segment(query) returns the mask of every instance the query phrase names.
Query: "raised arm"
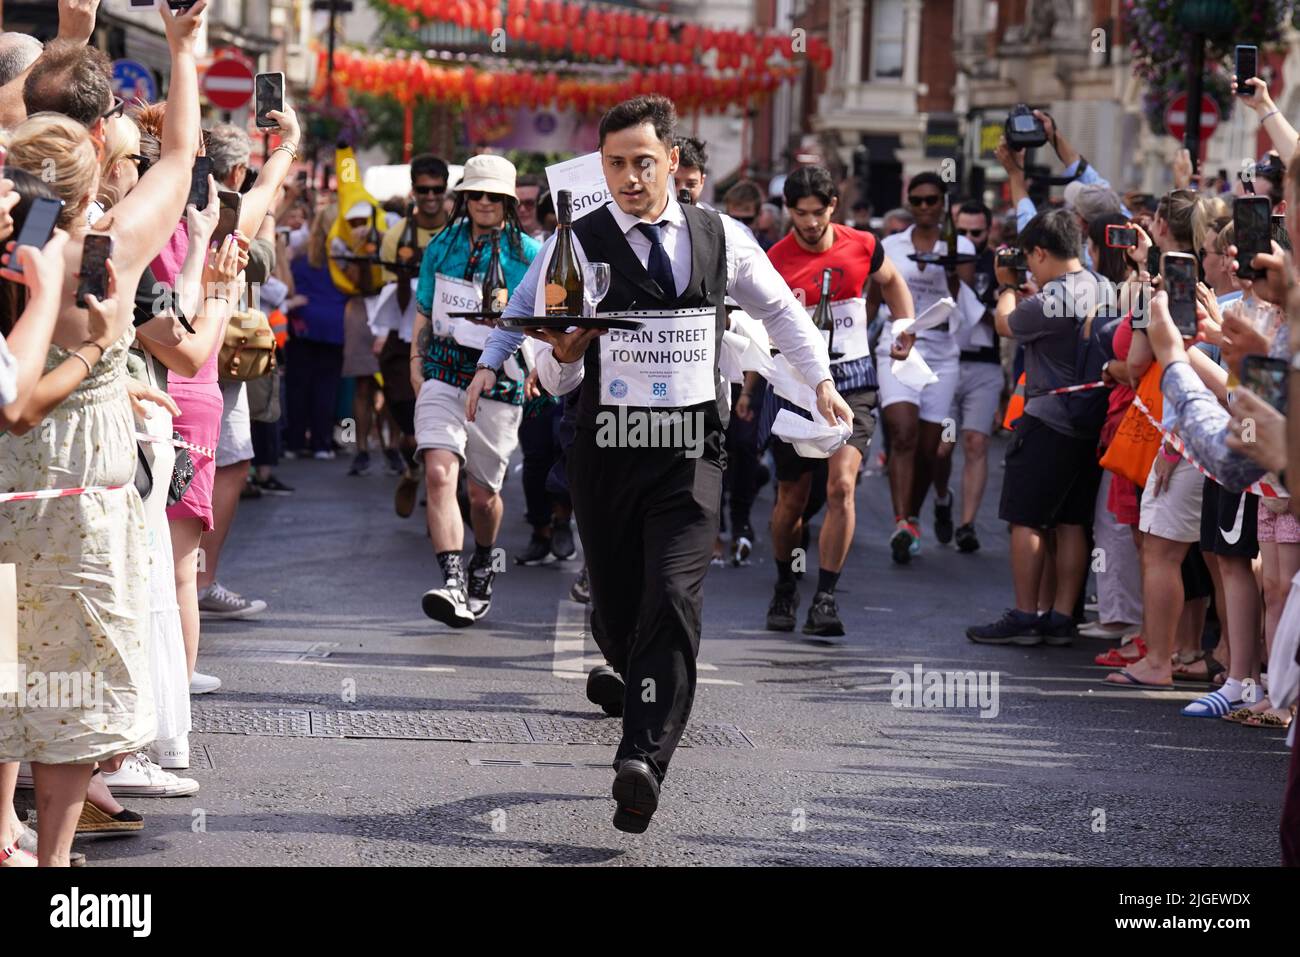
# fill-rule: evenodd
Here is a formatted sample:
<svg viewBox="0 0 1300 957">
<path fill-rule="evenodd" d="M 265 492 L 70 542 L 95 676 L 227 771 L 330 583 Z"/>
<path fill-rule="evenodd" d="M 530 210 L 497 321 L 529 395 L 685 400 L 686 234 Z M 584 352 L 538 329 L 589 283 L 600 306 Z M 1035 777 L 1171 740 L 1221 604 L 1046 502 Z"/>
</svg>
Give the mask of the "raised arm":
<svg viewBox="0 0 1300 957">
<path fill-rule="evenodd" d="M 3 272 L 4 281 L 21 282 L 27 287 L 28 299 L 24 311 L 7 338 L 7 345 L 17 364 L 17 394 L 12 402 L 0 407 L 0 431 L 11 429 L 19 422 L 24 407 L 42 374 L 59 309 L 64 273 L 64 250 L 69 236 L 61 230 L 56 230 L 54 235 L 42 250 L 27 245 L 9 253 L 9 257 L 17 256 L 23 267 L 21 278 L 7 269 Z"/>
<path fill-rule="evenodd" d="M 271 154 L 262 167 L 255 185 L 242 199 L 239 229 L 244 236 L 256 236 L 261 229 L 266 216 L 293 167 L 301 141 L 300 125 L 294 110 L 286 105 L 284 112 L 272 111 L 267 115 L 279 124 L 278 131 L 282 141 Z"/>
<path fill-rule="evenodd" d="M 160 158 L 113 211 L 112 226 L 117 242 L 114 254 L 124 274 L 140 269 L 161 251 L 184 212 L 191 179 L 191 171 L 200 140 L 200 113 L 196 61 L 193 48 L 209 0 L 200 1 L 187 11 L 173 12 L 165 3 L 160 7 L 171 52 L 171 80 L 163 129 Z"/>
<path fill-rule="evenodd" d="M 1242 98 L 1242 102 L 1246 103 L 1256 112 L 1262 126 L 1280 155 L 1287 156 L 1300 145 L 1300 135 L 1276 106 L 1269 93 L 1267 84 L 1257 76 L 1247 81 L 1247 85 L 1253 88 L 1254 96 Z"/>
<path fill-rule="evenodd" d="M 170 370 L 192 378 L 208 360 L 225 332 L 226 324 L 239 299 L 240 250 L 234 236 L 228 236 L 219 251 L 209 252 L 205 243 L 202 247 L 205 263 L 201 281 L 194 284 L 203 291 L 192 323 L 197 333 L 174 345 L 147 338 L 142 339 L 143 346 Z"/>
</svg>

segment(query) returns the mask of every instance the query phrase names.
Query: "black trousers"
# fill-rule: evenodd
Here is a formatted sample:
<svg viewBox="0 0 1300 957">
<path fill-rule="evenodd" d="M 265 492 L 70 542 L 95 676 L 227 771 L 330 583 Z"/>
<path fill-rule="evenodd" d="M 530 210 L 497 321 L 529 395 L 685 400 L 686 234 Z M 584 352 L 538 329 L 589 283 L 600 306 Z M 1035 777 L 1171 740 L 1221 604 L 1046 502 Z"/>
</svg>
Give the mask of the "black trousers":
<svg viewBox="0 0 1300 957">
<path fill-rule="evenodd" d="M 604 656 L 626 681 L 622 739 L 615 757 L 615 766 L 630 756 L 646 760 L 662 781 L 689 717 L 696 686 L 696 660 L 700 642 L 703 586 L 718 529 L 723 469 L 718 451 L 687 459 L 682 449 L 598 448 L 595 432 L 580 428 L 568 453 L 568 480 L 579 531 L 586 555 L 594 618 L 601 626 L 592 629 Z M 721 450 L 721 435 L 705 441 L 705 450 Z"/>
<path fill-rule="evenodd" d="M 757 410 L 749 422 L 732 413 L 726 435 L 727 465 L 725 475 L 725 485 L 731 531 L 733 535 L 749 526 L 752 507 L 758 492 L 759 452 L 757 443 L 758 417 Z M 750 408 L 758 409 L 762 407 L 761 390 L 754 398 Z M 741 386 L 732 385 L 732 407 L 739 396 Z"/>
<path fill-rule="evenodd" d="M 553 503 L 567 504 L 567 493 L 554 493 L 548 489 L 547 478 L 561 453 L 559 431 L 563 410 L 562 403 L 551 402 L 532 418 L 524 418 L 519 427 L 519 442 L 523 457 L 522 479 L 526 506 L 526 521 L 535 528 L 550 525 L 553 517 L 552 508 Z"/>
<path fill-rule="evenodd" d="M 311 452 L 332 450 L 335 410 L 343 360 L 343 345 L 291 337 L 286 347 L 286 375 L 287 425 L 285 441 L 289 450 L 298 451 L 307 449 L 306 433 L 311 432 Z"/>
</svg>

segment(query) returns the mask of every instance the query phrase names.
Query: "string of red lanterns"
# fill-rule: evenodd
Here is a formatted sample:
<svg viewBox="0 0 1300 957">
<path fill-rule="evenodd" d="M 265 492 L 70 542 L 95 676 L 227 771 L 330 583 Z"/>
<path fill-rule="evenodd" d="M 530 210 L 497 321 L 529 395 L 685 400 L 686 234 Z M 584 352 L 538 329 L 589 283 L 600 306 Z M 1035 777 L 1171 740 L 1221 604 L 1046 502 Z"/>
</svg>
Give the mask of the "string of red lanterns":
<svg viewBox="0 0 1300 957">
<path fill-rule="evenodd" d="M 682 112 L 722 113 L 729 106 L 769 96 L 781 83 L 793 79 L 802 70 L 799 66 L 763 67 L 719 75 L 699 67 L 671 70 L 639 71 L 614 79 L 594 79 L 562 76 L 555 70 L 541 73 L 525 64 L 516 69 L 483 69 L 472 64 L 444 64 L 421 57 L 388 57 L 355 51 L 337 50 L 334 57 L 336 99 L 345 91 L 393 98 L 407 108 L 417 103 L 434 102 L 465 107 L 486 106 L 571 109 L 584 113 L 603 110 L 631 96 L 654 93 L 670 97 Z M 324 99 L 327 54 L 321 51 L 316 99 Z"/>
<path fill-rule="evenodd" d="M 414 29 L 421 22 L 442 23 L 490 34 L 504 28 L 507 41 L 524 42 L 551 54 L 565 52 L 595 60 L 618 60 L 638 66 L 693 64 L 702 55 L 716 50 L 715 68 L 725 70 L 765 64 L 777 52 L 790 61 L 802 56 L 823 71 L 830 68 L 833 57 L 830 45 L 820 37 L 713 28 L 620 8 L 598 6 L 572 0 L 506 0 L 504 13 L 501 0 L 371 0 L 374 5 L 411 16 Z"/>
</svg>

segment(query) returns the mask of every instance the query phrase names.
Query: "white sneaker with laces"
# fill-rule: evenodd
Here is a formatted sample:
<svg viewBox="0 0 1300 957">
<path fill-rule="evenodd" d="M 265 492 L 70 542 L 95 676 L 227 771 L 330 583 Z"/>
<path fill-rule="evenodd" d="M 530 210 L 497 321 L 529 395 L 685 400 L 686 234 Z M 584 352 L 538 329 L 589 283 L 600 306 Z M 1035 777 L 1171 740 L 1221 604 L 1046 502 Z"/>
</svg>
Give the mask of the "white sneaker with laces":
<svg viewBox="0 0 1300 957">
<path fill-rule="evenodd" d="M 252 617 L 264 611 L 267 606 L 264 600 L 248 600 L 226 588 L 218 582 L 214 582 L 206 591 L 200 589 L 198 604 L 201 618 L 240 619 Z"/>
<path fill-rule="evenodd" d="M 163 769 L 179 770 L 189 768 L 189 748 L 187 735 L 171 739 L 158 739 L 149 747 L 149 757 Z"/>
<path fill-rule="evenodd" d="M 458 628 L 472 625 L 476 620 L 464 584 L 454 580 L 446 583 L 443 588 L 430 590 L 422 597 L 422 608 L 427 616 L 450 626 Z"/>
<path fill-rule="evenodd" d="M 199 695 L 214 692 L 222 686 L 221 680 L 217 677 L 203 674 L 196 671 L 193 675 L 190 682 L 190 695 Z"/>
<path fill-rule="evenodd" d="M 116 772 L 103 772 L 102 779 L 116 797 L 175 797 L 191 795 L 199 791 L 199 783 L 192 779 L 179 777 L 154 764 L 143 751 L 128 756 Z"/>
</svg>

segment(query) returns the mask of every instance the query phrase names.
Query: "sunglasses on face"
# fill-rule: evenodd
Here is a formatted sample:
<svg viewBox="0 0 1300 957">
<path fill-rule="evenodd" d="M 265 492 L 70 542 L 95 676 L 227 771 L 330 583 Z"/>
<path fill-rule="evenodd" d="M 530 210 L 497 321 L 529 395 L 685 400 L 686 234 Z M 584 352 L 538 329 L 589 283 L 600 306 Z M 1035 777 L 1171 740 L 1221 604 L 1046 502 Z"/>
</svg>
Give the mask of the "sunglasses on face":
<svg viewBox="0 0 1300 957">
<path fill-rule="evenodd" d="M 973 238 L 977 238 L 983 236 L 987 230 L 983 229 L 978 230 L 964 229 L 959 228 L 955 230 L 959 236 Z"/>
<path fill-rule="evenodd" d="M 125 158 L 136 163 L 138 168 L 138 175 L 142 177 L 146 174 L 151 167 L 151 160 L 143 155 L 135 154 L 131 154 L 125 157 Z"/>
<path fill-rule="evenodd" d="M 106 112 L 101 115 L 101 119 L 108 120 L 115 116 L 120 116 L 124 114 L 126 103 L 120 98 L 114 95 L 112 107 Z"/>
<path fill-rule="evenodd" d="M 741 216 L 737 215 L 738 216 L 732 216 L 733 219 L 749 227 L 756 219 L 756 215 Z"/>
<path fill-rule="evenodd" d="M 418 186 L 413 188 L 414 193 L 418 195 L 443 195 L 446 191 L 446 184 L 437 186 Z"/>
<path fill-rule="evenodd" d="M 505 197 L 503 194 L 492 193 L 484 191 L 468 191 L 464 194 L 468 200 L 476 202 L 481 201 L 485 201 L 496 204 L 504 203 Z"/>
<path fill-rule="evenodd" d="M 938 205 L 941 201 L 941 196 L 931 194 L 926 196 L 914 195 L 908 195 L 908 201 L 909 205 L 916 206 L 933 206 Z"/>
<path fill-rule="evenodd" d="M 537 205 L 537 199 L 523 199 L 518 201 L 521 208 L 535 208 Z"/>
</svg>

